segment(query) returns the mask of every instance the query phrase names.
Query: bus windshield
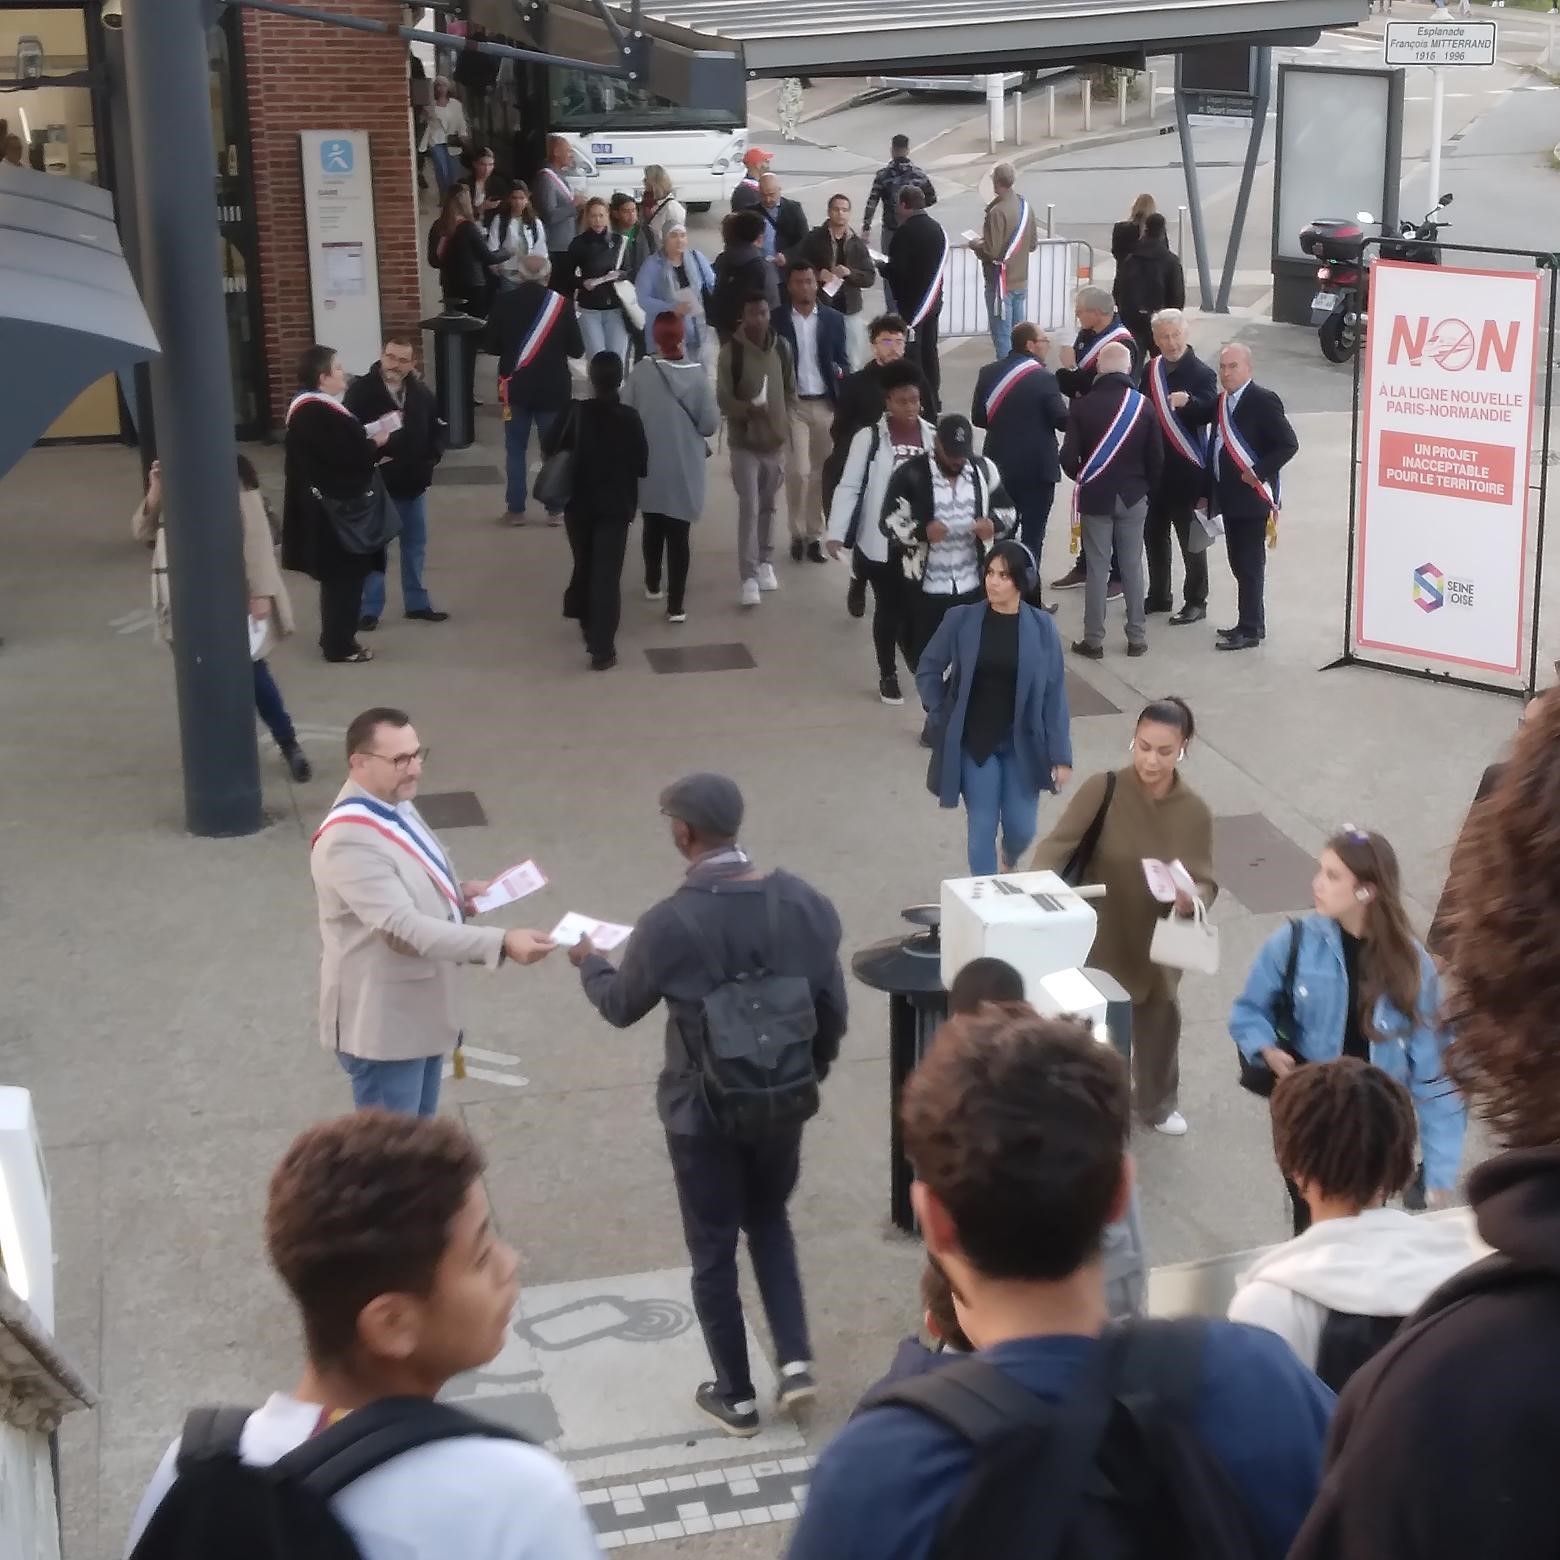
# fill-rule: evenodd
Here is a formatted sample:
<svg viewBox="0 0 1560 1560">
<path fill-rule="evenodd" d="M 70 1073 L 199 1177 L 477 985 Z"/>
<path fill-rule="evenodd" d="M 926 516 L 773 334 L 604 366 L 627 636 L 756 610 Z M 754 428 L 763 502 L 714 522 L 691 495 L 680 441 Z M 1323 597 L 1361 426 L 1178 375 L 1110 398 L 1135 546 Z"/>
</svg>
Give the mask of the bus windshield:
<svg viewBox="0 0 1560 1560">
<path fill-rule="evenodd" d="M 549 71 L 552 106 L 551 126 L 553 130 L 602 133 L 675 129 L 734 130 L 742 128 L 745 121 L 740 105 L 727 108 L 690 108 L 658 96 L 643 86 L 572 69 L 555 68 Z"/>
</svg>

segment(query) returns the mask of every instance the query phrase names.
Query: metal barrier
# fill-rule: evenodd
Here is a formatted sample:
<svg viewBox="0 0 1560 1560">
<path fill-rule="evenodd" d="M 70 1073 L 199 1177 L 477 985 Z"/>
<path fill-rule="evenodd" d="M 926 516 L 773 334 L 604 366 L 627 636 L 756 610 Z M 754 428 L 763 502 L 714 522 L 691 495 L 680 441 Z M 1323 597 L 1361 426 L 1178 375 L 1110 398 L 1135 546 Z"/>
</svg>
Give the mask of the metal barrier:
<svg viewBox="0 0 1560 1560">
<path fill-rule="evenodd" d="M 1073 299 L 1078 288 L 1092 281 L 1094 250 L 1088 242 L 1043 238 L 1030 257 L 1025 317 L 1050 332 L 1073 324 Z M 980 260 L 968 247 L 955 247 L 950 250 L 949 269 L 944 288 L 939 340 L 989 335 L 989 319 L 986 301 L 984 270 Z"/>
</svg>

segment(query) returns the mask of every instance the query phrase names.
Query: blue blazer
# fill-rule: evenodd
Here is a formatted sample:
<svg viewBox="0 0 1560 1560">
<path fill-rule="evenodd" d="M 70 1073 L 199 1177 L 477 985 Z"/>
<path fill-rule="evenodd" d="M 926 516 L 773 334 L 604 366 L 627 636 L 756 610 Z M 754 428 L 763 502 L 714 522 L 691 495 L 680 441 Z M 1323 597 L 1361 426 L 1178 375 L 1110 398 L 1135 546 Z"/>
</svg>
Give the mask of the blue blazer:
<svg viewBox="0 0 1560 1560">
<path fill-rule="evenodd" d="M 821 298 L 815 307 L 818 324 L 816 337 L 820 371 L 827 396 L 832 405 L 836 400 L 840 381 L 852 371 L 850 366 L 844 317 L 839 311 L 825 304 Z M 794 362 L 797 350 L 795 332 L 790 305 L 786 302 L 773 314 L 773 324 L 778 336 L 786 340 L 791 348 Z"/>
<path fill-rule="evenodd" d="M 1024 787 L 1035 794 L 1056 789 L 1050 776 L 1053 765 L 1072 766 L 1064 656 L 1059 635 L 1050 615 L 1026 604 L 1019 605 L 1019 659 L 1013 733 L 1014 756 Z M 950 609 L 921 658 L 916 671 L 917 691 L 939 735 L 927 781 L 944 807 L 957 807 L 961 795 L 962 739 L 987 605 L 984 601 Z"/>
<path fill-rule="evenodd" d="M 1451 1033 L 1440 1018 L 1440 981 L 1430 956 L 1420 947 L 1421 985 L 1414 1015 L 1402 1015 L 1383 998 L 1374 1012 L 1375 1029 L 1383 1038 L 1369 1044 L 1370 1061 L 1405 1085 L 1414 1099 L 1427 1187 L 1446 1190 L 1456 1185 L 1467 1115 L 1462 1097 L 1443 1072 L 1443 1055 Z M 1348 979 L 1338 923 L 1315 912 L 1302 920 L 1293 992 L 1297 1029 L 1294 1046 L 1305 1061 L 1326 1062 L 1341 1055 L 1347 1015 Z M 1274 1043 L 1273 1005 L 1283 981 L 1291 934 L 1287 923 L 1272 934 L 1259 952 L 1230 1015 L 1229 1029 L 1243 1055 L 1251 1060 Z"/>
<path fill-rule="evenodd" d="M 653 324 L 658 314 L 675 310 L 677 286 L 673 268 L 659 251 L 645 259 L 636 275 L 634 285 L 645 319 L 643 334 L 647 354 L 654 354 Z M 685 254 L 684 265 L 694 290 L 699 293 L 714 290 L 715 280 L 710 261 L 690 245 Z M 684 347 L 688 357 L 698 359 L 707 327 L 696 315 L 685 318 Z"/>
</svg>

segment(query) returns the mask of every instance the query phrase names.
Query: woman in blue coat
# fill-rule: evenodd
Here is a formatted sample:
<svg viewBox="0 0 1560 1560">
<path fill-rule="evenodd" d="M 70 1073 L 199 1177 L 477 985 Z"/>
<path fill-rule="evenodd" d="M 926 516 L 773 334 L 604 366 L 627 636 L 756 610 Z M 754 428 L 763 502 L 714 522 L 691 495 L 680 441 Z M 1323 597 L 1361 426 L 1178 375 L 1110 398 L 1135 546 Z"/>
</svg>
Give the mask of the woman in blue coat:
<svg viewBox="0 0 1560 1560">
<path fill-rule="evenodd" d="M 1312 885 L 1315 913 L 1274 933 L 1260 951 L 1230 1015 L 1230 1031 L 1244 1058 L 1283 1076 L 1300 1063 L 1328 1061 L 1346 1054 L 1374 1064 L 1407 1086 L 1414 1100 L 1427 1193 L 1432 1207 L 1449 1202 L 1460 1166 L 1466 1120 L 1465 1102 L 1445 1074 L 1443 1056 L 1451 1034 L 1440 1014 L 1441 992 L 1435 965 L 1412 931 L 1402 903 L 1398 861 L 1392 846 L 1379 834 L 1345 828 L 1331 838 L 1321 852 Z M 1273 1017 L 1289 961 L 1292 938 L 1297 938 L 1292 998 L 1294 1022 L 1289 1051 L 1279 1046 Z M 1297 1234 L 1306 1226 L 1304 1206 L 1291 1187 Z"/>
<path fill-rule="evenodd" d="M 1039 792 L 1058 790 L 1070 778 L 1072 759 L 1062 646 L 1051 616 L 1024 602 L 1038 575 L 1035 558 L 1023 544 L 1009 539 L 993 546 L 985 571 L 986 600 L 950 609 L 921 657 L 916 672 L 917 687 L 934 736 L 927 786 L 948 809 L 964 799 L 967 815 L 969 871 L 976 877 L 998 871 L 997 839 L 1000 830 L 1002 871 L 1010 871 L 1036 835 Z"/>
<path fill-rule="evenodd" d="M 706 302 L 716 283 L 712 266 L 702 253 L 691 246 L 686 228 L 678 223 L 667 227 L 661 239 L 661 249 L 644 260 L 635 278 L 635 289 L 645 316 L 646 355 L 654 352 L 653 323 L 660 314 L 668 311 L 681 316 L 684 326 L 684 355 L 689 361 L 700 362 L 710 333 L 705 313 Z"/>
</svg>

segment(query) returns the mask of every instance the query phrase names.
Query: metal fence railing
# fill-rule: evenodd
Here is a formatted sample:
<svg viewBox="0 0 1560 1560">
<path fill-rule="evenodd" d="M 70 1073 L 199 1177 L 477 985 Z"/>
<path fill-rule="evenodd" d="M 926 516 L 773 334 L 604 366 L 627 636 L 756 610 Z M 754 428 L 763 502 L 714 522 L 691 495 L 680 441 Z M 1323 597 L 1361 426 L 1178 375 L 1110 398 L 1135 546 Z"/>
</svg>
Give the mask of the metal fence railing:
<svg viewBox="0 0 1560 1560">
<path fill-rule="evenodd" d="M 1044 239 L 1031 254 L 1025 317 L 1051 332 L 1073 324 L 1073 300 L 1077 289 L 1092 280 L 1094 252 L 1090 243 L 1064 239 Z M 943 340 L 984 335 L 989 331 L 983 268 L 979 259 L 967 247 L 952 248 L 938 335 Z"/>
</svg>

